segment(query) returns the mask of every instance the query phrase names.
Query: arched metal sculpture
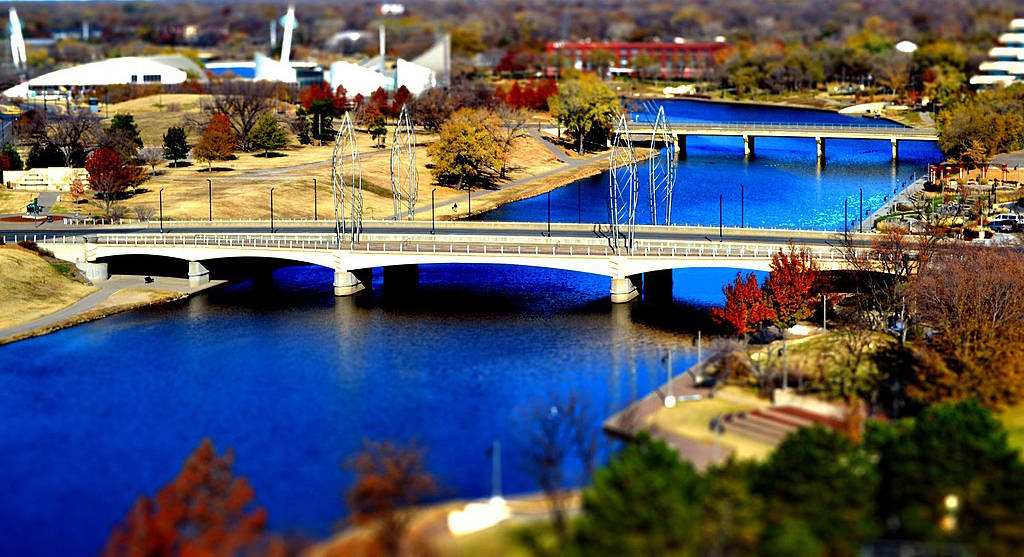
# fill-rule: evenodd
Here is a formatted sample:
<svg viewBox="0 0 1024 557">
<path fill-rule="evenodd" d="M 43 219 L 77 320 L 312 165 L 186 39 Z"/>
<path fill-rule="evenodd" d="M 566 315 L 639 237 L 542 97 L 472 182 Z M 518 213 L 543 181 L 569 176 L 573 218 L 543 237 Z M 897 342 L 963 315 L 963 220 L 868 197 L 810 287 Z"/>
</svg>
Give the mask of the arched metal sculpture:
<svg viewBox="0 0 1024 557">
<path fill-rule="evenodd" d="M 651 218 L 651 224 L 659 225 L 659 215 L 663 224 L 671 224 L 673 192 L 676 178 L 676 162 L 674 138 L 669 130 L 664 111 L 664 107 L 660 105 L 654 123 L 651 144 L 651 149 L 654 155 L 648 159 L 649 181 L 649 195 Z M 666 145 L 665 153 L 660 153 L 659 144 Z"/>
<path fill-rule="evenodd" d="M 408 111 L 408 104 L 403 107 L 396 126 L 391 149 L 390 169 L 391 173 L 391 185 L 394 202 L 394 220 L 399 220 L 403 218 L 403 214 L 410 221 L 414 217 L 417 194 L 416 145 L 414 129 Z"/>
<path fill-rule="evenodd" d="M 612 246 L 616 253 L 631 253 L 634 241 L 639 188 L 636 156 L 631 141 L 626 116 L 621 114 L 614 132 L 612 149 L 610 155 L 609 206 L 609 222 L 611 226 Z"/>
<path fill-rule="evenodd" d="M 351 232 L 350 241 L 357 242 L 362 229 L 362 212 L 363 206 L 361 165 L 358 145 L 350 116 L 347 112 L 338 131 L 332 157 L 332 188 L 335 213 L 337 239 L 340 246 L 343 234 Z M 349 212 L 346 217 L 346 206 Z"/>
</svg>

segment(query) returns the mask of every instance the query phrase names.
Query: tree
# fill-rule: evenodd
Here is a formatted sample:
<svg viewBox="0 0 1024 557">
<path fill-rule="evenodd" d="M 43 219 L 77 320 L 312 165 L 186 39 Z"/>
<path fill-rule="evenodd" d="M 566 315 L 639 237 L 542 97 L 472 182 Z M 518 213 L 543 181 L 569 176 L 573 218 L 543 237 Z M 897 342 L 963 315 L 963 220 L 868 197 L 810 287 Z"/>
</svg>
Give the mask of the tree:
<svg viewBox="0 0 1024 557">
<path fill-rule="evenodd" d="M 366 440 L 361 452 L 348 461 L 346 467 L 356 475 L 355 482 L 347 493 L 346 498 L 351 515 L 350 520 L 357 525 L 375 524 L 378 541 L 385 555 L 398 555 L 401 540 L 410 517 L 408 508 L 437 492 L 436 480 L 424 469 L 424 451 L 415 445 L 397 446 L 389 442 L 376 442 Z"/>
<path fill-rule="evenodd" d="M 939 147 L 947 157 L 965 164 L 987 167 L 990 158 L 997 153 L 1019 150 L 1024 146 L 1024 118 L 1020 115 L 1024 108 L 1024 87 L 1010 87 L 1002 90 L 987 91 L 980 93 L 968 102 L 950 107 L 940 113 L 936 120 L 939 136 Z"/>
<path fill-rule="evenodd" d="M 236 146 L 236 137 L 231 127 L 228 117 L 221 113 L 213 114 L 210 122 L 192 151 L 194 156 L 198 160 L 208 162 L 208 171 L 212 171 L 212 161 L 221 161 L 230 159 Z"/>
<path fill-rule="evenodd" d="M 383 148 L 385 145 L 385 140 L 387 133 L 386 121 L 384 116 L 379 114 L 368 123 L 367 130 L 371 137 L 375 142 L 377 147 Z M 375 106 L 373 111 L 376 111 Z"/>
<path fill-rule="evenodd" d="M 497 140 L 500 147 L 501 157 L 499 177 L 505 179 L 508 168 L 509 158 L 519 140 L 528 137 L 527 128 L 528 114 L 522 109 L 509 107 L 503 104 L 495 112 L 503 123 L 497 130 Z"/>
<path fill-rule="evenodd" d="M 311 131 L 312 128 L 307 110 L 300 107 L 296 112 L 295 118 L 290 122 L 290 126 L 300 145 L 308 145 L 312 142 Z"/>
<path fill-rule="evenodd" d="M 101 142 L 118 151 L 124 159 L 133 158 L 138 150 L 143 146 L 140 132 L 132 114 L 118 114 L 112 118 L 111 122 L 105 130 L 104 137 Z"/>
<path fill-rule="evenodd" d="M 694 538 L 700 525 L 701 515 L 698 499 L 701 485 L 700 478 L 689 463 L 681 463 L 675 452 L 660 441 L 654 441 L 646 433 L 642 433 L 605 467 L 596 472 L 592 486 L 584 490 L 582 515 L 579 520 L 575 542 L 582 555 L 666 555 L 685 554 L 696 545 Z"/>
<path fill-rule="evenodd" d="M 990 411 L 974 400 L 953 404 L 941 404 L 928 407 L 916 419 L 895 424 L 872 423 L 865 442 L 877 456 L 876 466 L 882 480 L 877 493 L 880 523 L 886 524 L 889 537 L 934 541 L 945 540 L 949 534 L 941 529 L 947 511 L 944 501 L 951 494 L 959 499 L 957 535 L 971 544 L 980 555 L 1011 555 L 1024 541 L 1024 532 L 1019 523 L 1019 516 L 1024 510 L 1024 485 L 1019 478 L 1023 469 L 1017 451 L 1009 446 L 1005 429 Z"/>
<path fill-rule="evenodd" d="M 37 168 L 58 167 L 66 165 L 66 160 L 64 155 L 59 148 L 51 144 L 38 144 L 31 147 L 28 154 L 26 164 L 27 168 Z"/>
<path fill-rule="evenodd" d="M 406 86 L 402 85 L 394 92 L 391 107 L 390 116 L 397 119 L 400 115 L 403 107 L 411 100 L 413 96 Z"/>
<path fill-rule="evenodd" d="M 487 110 L 463 108 L 455 112 L 439 131 L 439 140 L 429 145 L 427 151 L 434 165 L 431 171 L 438 183 L 448 185 L 455 185 L 460 188 L 485 181 L 484 173 L 497 167 L 501 160 L 501 150 L 495 139 L 501 124 L 500 120 Z"/>
<path fill-rule="evenodd" d="M 0 170 L 22 170 L 24 165 L 18 152 L 12 144 L 8 143 L 4 143 L 2 149 L 0 149 Z"/>
<path fill-rule="evenodd" d="M 764 285 L 765 296 L 772 310 L 776 325 L 782 328 L 792 327 L 798 321 L 807 318 L 811 312 L 807 301 L 816 293 L 819 271 L 817 263 L 805 250 L 797 250 L 791 246 L 787 254 L 781 248 L 773 257 L 770 266 L 771 271 Z"/>
<path fill-rule="evenodd" d="M 350 108 L 347 101 L 345 88 L 339 86 L 335 92 L 331 91 L 327 83 L 322 82 L 303 89 L 300 93 L 300 101 L 303 111 L 297 115 L 300 128 L 303 116 L 307 114 L 312 115 L 312 121 L 310 125 L 313 137 L 320 141 L 331 140 L 333 132 L 333 118 L 342 114 Z M 300 143 L 302 138 L 300 134 Z"/>
<path fill-rule="evenodd" d="M 605 145 L 621 109 L 616 94 L 592 74 L 584 74 L 578 79 L 567 81 L 560 88 L 558 92 L 549 99 L 549 109 L 551 114 L 579 146 L 579 152 L 583 152 L 586 145 Z"/>
<path fill-rule="evenodd" d="M 137 174 L 136 169 L 111 148 L 101 147 L 90 154 L 86 162 L 86 169 L 89 175 L 89 181 L 90 189 L 97 193 L 97 197 L 102 200 L 104 208 L 104 214 L 110 216 L 112 206 L 119 194 L 135 184 L 137 180 Z"/>
<path fill-rule="evenodd" d="M 250 144 L 255 149 L 259 149 L 264 151 L 264 156 L 268 157 L 271 150 L 281 149 L 287 145 L 288 139 L 285 131 L 275 117 L 269 114 L 262 114 L 250 134 Z"/>
<path fill-rule="evenodd" d="M 103 551 L 104 557 L 131 557 L 147 555 L 234 555 L 258 548 L 267 521 L 267 512 L 253 504 L 253 490 L 245 478 L 235 477 L 232 471 L 233 453 L 229 450 L 219 457 L 210 439 L 205 439 L 187 460 L 178 476 L 161 489 L 153 499 L 141 496 L 122 523 L 116 526 Z"/>
<path fill-rule="evenodd" d="M 211 86 L 212 102 L 206 103 L 205 110 L 215 118 L 218 113 L 226 116 L 235 138 L 235 147 L 245 151 L 251 150 L 250 134 L 260 116 L 271 111 L 274 105 L 276 90 L 274 84 L 263 81 L 226 80 Z"/>
<path fill-rule="evenodd" d="M 156 174 L 155 166 L 164 160 L 164 153 L 162 149 L 158 147 L 149 147 L 139 150 L 138 157 L 141 162 L 151 167 L 152 175 Z"/>
<path fill-rule="evenodd" d="M 981 249 L 957 245 L 937 252 L 910 283 L 908 300 L 922 322 L 936 330 L 925 344 L 927 349 L 919 350 L 914 383 L 908 384 L 908 392 L 914 399 L 925 402 L 965 400 L 972 397 L 989 406 L 1014 404 L 1024 398 L 1024 308 L 1019 301 L 1024 298 L 1024 262 L 1014 252 L 1002 249 Z"/>
<path fill-rule="evenodd" d="M 379 86 L 371 95 L 369 99 L 369 105 L 375 107 L 381 115 L 386 115 L 390 114 L 389 96 L 386 90 Z"/>
<path fill-rule="evenodd" d="M 163 136 L 163 154 L 165 158 L 173 161 L 176 167 L 179 160 L 187 158 L 189 151 L 189 146 L 187 142 L 187 136 L 184 128 L 177 126 L 170 126 Z"/>
<path fill-rule="evenodd" d="M 829 551 L 831 555 L 855 555 L 861 543 L 875 536 L 880 529 L 875 519 L 875 501 L 879 480 L 870 452 L 844 435 L 818 426 L 802 428 L 786 437 L 757 473 L 753 490 L 765 499 L 768 525 L 780 525 L 786 518 L 805 522 L 810 531 Z"/>
<path fill-rule="evenodd" d="M 751 272 L 744 276 L 739 272 L 733 283 L 722 288 L 725 299 L 725 304 L 723 308 L 715 307 L 711 311 L 717 319 L 731 329 L 734 334 L 744 335 L 757 330 L 775 319 L 775 314 L 773 310 L 768 304 L 755 274 Z"/>
<path fill-rule="evenodd" d="M 83 166 L 88 152 L 87 147 L 95 143 L 100 131 L 98 118 L 84 111 L 79 110 L 54 116 L 48 123 L 48 144 L 54 146 L 63 154 L 64 162 L 63 166 L 78 167 Z"/>
</svg>

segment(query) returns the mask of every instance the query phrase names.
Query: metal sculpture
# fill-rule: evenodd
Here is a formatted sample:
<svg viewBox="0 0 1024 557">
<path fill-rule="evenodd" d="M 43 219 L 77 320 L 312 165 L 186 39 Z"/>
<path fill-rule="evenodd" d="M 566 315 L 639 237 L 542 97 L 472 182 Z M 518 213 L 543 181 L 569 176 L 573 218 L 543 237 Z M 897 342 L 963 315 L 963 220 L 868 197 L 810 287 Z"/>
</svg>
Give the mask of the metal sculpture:
<svg viewBox="0 0 1024 557">
<path fill-rule="evenodd" d="M 616 253 L 631 253 L 634 241 L 639 188 L 636 157 L 629 134 L 628 123 L 625 115 L 621 115 L 615 128 L 610 156 L 609 205 L 609 222 L 611 227 L 612 247 Z"/>
<path fill-rule="evenodd" d="M 663 105 L 658 110 L 653 126 L 651 148 L 653 156 L 648 159 L 649 181 L 649 195 L 651 218 L 652 225 L 659 225 L 659 213 L 663 214 L 663 224 L 671 224 L 673 192 L 676 178 L 676 167 L 675 146 L 672 135 L 669 130 Z M 666 146 L 665 152 L 661 153 L 659 147 L 659 143 Z"/>
<path fill-rule="evenodd" d="M 414 129 L 408 111 L 408 104 L 403 107 L 396 126 L 391 149 L 390 169 L 391 173 L 391 185 L 394 202 L 394 220 L 400 220 L 404 211 L 409 221 L 414 218 L 417 193 L 416 146 Z"/>
<path fill-rule="evenodd" d="M 363 206 L 361 165 L 358 145 L 350 116 L 347 112 L 338 131 L 332 157 L 332 190 L 335 214 L 337 240 L 340 246 L 343 234 L 351 232 L 350 241 L 357 242 L 362 229 L 362 212 Z M 348 206 L 349 214 L 346 219 L 346 206 Z"/>
</svg>

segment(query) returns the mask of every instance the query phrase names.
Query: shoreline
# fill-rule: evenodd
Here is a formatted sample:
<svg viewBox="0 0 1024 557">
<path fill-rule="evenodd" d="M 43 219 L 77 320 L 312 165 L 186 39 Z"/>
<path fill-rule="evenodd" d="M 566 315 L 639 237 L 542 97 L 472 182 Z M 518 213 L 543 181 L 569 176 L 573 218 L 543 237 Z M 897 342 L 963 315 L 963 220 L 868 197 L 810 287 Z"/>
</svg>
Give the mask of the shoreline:
<svg viewBox="0 0 1024 557">
<path fill-rule="evenodd" d="M 627 96 L 622 98 L 630 100 L 679 101 L 689 101 L 747 107 L 782 108 L 838 114 L 843 107 L 818 107 L 782 101 L 742 100 L 692 96 L 644 95 L 646 96 Z M 880 120 L 906 127 L 912 127 L 887 116 L 882 116 L 875 118 L 861 117 L 866 120 Z"/>
<path fill-rule="evenodd" d="M 68 316 L 54 320 L 54 316 L 66 311 L 77 304 L 81 304 L 93 295 L 103 294 L 102 290 L 93 293 L 49 315 L 7 328 L 15 331 L 0 338 L 0 347 L 20 341 L 38 337 L 115 315 L 148 307 L 154 307 L 173 303 L 188 299 L 195 295 L 226 284 L 227 280 L 220 280 L 192 289 L 175 288 L 173 284 L 160 284 L 153 288 L 132 288 L 132 284 L 126 284 L 124 288 L 118 288 L 110 292 L 95 304 L 75 312 Z M 137 298 L 142 294 L 148 295 L 149 299 L 141 300 L 130 300 L 133 295 Z M 153 277 L 163 283 L 168 282 L 168 277 Z M 109 303 L 118 298 L 130 298 L 125 301 Z M 30 325 L 31 329 L 16 331 Z M 142 280 L 143 276 L 130 276 Z M 188 279 L 170 279 L 176 281 L 184 281 Z M 122 280 L 126 275 L 119 275 Z"/>
</svg>

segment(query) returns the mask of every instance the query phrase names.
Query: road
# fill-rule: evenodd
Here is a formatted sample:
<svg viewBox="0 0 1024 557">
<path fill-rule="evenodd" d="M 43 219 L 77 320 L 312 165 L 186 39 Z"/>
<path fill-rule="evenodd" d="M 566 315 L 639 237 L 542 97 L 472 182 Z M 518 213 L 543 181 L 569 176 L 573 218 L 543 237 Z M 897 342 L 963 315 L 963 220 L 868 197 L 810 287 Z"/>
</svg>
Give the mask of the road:
<svg viewBox="0 0 1024 557">
<path fill-rule="evenodd" d="M 644 226 L 638 229 L 635 238 L 640 241 L 657 242 L 716 242 L 776 244 L 792 244 L 821 247 L 840 245 L 842 241 L 842 233 L 825 232 L 724 228 L 720 236 L 718 227 L 667 226 L 661 227 Z M 516 237 L 526 239 L 547 238 L 545 223 L 509 223 L 499 228 L 488 222 L 464 221 L 455 223 L 447 221 L 436 223 L 435 232 L 431 235 L 429 223 L 422 222 L 408 223 L 400 221 L 396 223 L 365 223 L 362 234 L 413 235 L 442 239 L 446 236 Z M 120 227 L 100 226 L 69 227 L 52 225 L 28 229 L 0 223 L 0 236 L 9 243 L 26 235 L 62 235 L 75 236 L 105 234 L 160 233 L 155 226 L 124 226 Z M 269 234 L 269 225 L 219 226 L 215 223 L 211 226 L 194 225 L 165 227 L 164 233 L 187 234 Z M 576 224 L 552 223 L 551 239 L 604 238 L 608 236 L 608 224 Z M 277 227 L 276 235 L 312 234 L 332 234 L 334 230 L 333 222 L 327 221 L 320 225 Z M 873 237 L 867 233 L 850 236 L 857 246 L 869 246 Z"/>
</svg>

